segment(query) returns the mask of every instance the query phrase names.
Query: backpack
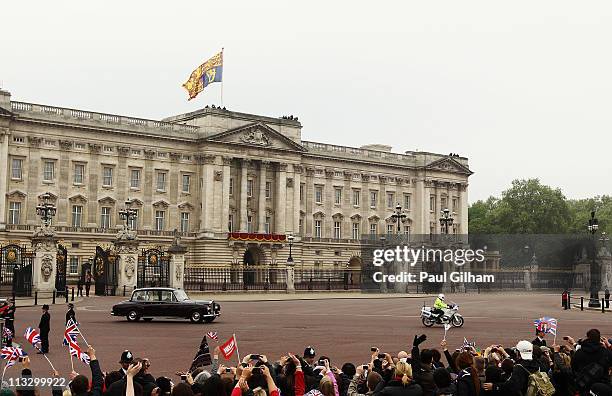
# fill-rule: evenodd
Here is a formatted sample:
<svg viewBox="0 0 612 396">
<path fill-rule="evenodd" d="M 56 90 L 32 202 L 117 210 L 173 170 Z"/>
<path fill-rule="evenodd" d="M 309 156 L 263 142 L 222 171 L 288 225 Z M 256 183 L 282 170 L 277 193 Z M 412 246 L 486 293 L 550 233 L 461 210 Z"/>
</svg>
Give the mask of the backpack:
<svg viewBox="0 0 612 396">
<path fill-rule="evenodd" d="M 555 393 L 555 389 L 549 378 L 547 374 L 542 372 L 538 368 L 538 372 L 530 373 L 523 365 L 517 364 L 522 368 L 528 373 L 528 379 L 527 390 L 524 396 L 551 396 Z"/>
<path fill-rule="evenodd" d="M 589 390 L 592 385 L 601 379 L 605 377 L 605 369 L 600 363 L 596 362 L 592 362 L 584 367 L 577 373 L 575 381 L 576 387 L 581 391 L 585 391 Z"/>
</svg>

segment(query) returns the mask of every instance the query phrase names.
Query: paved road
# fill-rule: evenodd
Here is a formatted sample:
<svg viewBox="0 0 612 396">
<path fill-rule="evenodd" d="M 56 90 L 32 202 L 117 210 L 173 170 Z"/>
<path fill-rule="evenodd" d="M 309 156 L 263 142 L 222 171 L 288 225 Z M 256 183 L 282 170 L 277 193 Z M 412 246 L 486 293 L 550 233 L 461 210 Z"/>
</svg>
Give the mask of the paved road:
<svg viewBox="0 0 612 396">
<path fill-rule="evenodd" d="M 409 348 L 414 335 L 424 333 L 430 337 L 424 346 L 431 347 L 439 343 L 443 334 L 442 327 L 427 329 L 420 323 L 419 314 L 424 298 L 298 300 L 290 301 L 239 301 L 222 303 L 222 317 L 211 324 L 192 324 L 187 321 L 167 320 L 155 320 L 150 323 L 128 323 L 123 319 L 109 316 L 110 307 L 121 298 L 92 297 L 77 303 L 77 316 L 87 340 L 96 347 L 103 370 L 108 371 L 116 369 L 120 354 L 126 347 L 136 355 L 152 359 L 152 374 L 173 376 L 174 370 L 188 368 L 205 331 L 218 331 L 222 339 L 236 332 L 241 353 L 261 353 L 275 358 L 289 351 L 301 353 L 306 345 L 313 345 L 318 353 L 330 356 L 333 364 L 341 365 L 344 361 L 365 362 L 372 345 L 390 353 Z M 559 318 L 559 336 L 567 334 L 577 337 L 583 336 L 588 328 L 597 327 L 612 337 L 612 313 L 564 311 L 560 308 L 559 295 L 449 295 L 449 300 L 456 300 L 466 320 L 464 328 L 449 330 L 448 340 L 451 346 L 459 346 L 465 337 L 481 346 L 495 342 L 510 345 L 521 339 L 534 339 L 533 319 L 545 315 Z M 70 367 L 67 349 L 61 345 L 64 324 L 65 306 L 60 304 L 51 307 L 52 323 L 50 358 L 63 374 L 67 374 Z M 16 326 L 20 343 L 25 343 L 21 336 L 26 325 L 37 326 L 40 315 L 40 307 L 24 307 L 17 310 Z M 37 375 L 48 375 L 48 367 L 42 357 L 36 356 L 33 360 L 33 369 Z M 77 371 L 88 372 L 88 368 L 75 360 Z M 13 368 L 7 372 L 7 376 L 17 375 L 18 371 Z M 32 352 L 32 348 L 26 345 L 26 350 Z"/>
</svg>

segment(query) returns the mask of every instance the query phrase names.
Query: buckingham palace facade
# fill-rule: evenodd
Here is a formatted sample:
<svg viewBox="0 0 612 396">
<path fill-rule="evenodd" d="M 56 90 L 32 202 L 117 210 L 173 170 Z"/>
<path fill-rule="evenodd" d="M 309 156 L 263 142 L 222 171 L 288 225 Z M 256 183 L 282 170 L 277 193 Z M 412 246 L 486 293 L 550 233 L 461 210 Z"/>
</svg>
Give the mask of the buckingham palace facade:
<svg viewBox="0 0 612 396">
<path fill-rule="evenodd" d="M 288 253 L 285 235 L 294 235 L 293 255 L 295 266 L 333 268 L 359 264 L 359 240 L 366 234 L 395 233 L 397 227 L 391 216 L 399 203 L 407 217 L 401 224 L 401 232 L 407 234 L 435 234 L 440 232 L 440 210 L 446 208 L 455 213 L 452 232 L 466 235 L 468 231 L 468 178 L 471 174 L 465 157 L 410 151 L 395 154 L 388 145 L 374 144 L 357 148 L 302 140 L 302 124 L 293 116 L 271 117 L 240 113 L 212 106 L 159 121 L 37 104 L 12 101 L 10 92 L 0 91 L 0 244 L 12 242 L 27 244 L 30 236 L 40 222 L 35 209 L 47 191 L 58 211 L 52 222 L 63 244 L 69 247 L 69 273 L 78 274 L 80 264 L 92 257 L 96 246 L 111 244 L 123 222 L 118 214 L 128 200 L 138 216 L 131 222 L 142 245 L 168 247 L 178 233 L 186 250 L 186 266 L 273 265 L 286 262 Z M 350 141 L 351 131 L 339 131 Z"/>
</svg>

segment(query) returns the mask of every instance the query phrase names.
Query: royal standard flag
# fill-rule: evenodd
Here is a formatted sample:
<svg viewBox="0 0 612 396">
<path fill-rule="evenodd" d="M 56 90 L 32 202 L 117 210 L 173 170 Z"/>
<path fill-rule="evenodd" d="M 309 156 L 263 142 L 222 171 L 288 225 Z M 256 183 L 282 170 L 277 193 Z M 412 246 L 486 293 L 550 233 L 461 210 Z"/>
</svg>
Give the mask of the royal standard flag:
<svg viewBox="0 0 612 396">
<path fill-rule="evenodd" d="M 190 100 L 196 97 L 205 87 L 214 82 L 222 82 L 223 64 L 223 51 L 221 51 L 196 68 L 191 74 L 187 82 L 182 85 L 188 92 Z"/>
</svg>

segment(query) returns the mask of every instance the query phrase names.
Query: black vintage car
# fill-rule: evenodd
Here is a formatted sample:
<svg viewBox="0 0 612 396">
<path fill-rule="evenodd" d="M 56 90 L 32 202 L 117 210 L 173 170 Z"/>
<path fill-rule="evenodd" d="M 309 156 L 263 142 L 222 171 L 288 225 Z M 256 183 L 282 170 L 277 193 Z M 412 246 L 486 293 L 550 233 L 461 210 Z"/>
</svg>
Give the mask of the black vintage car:
<svg viewBox="0 0 612 396">
<path fill-rule="evenodd" d="M 208 301 L 192 301 L 183 290 L 171 288 L 151 287 L 153 288 L 143 288 L 134 290 L 130 299 L 114 305 L 111 314 L 114 316 L 124 316 L 131 322 L 140 320 L 151 321 L 154 317 L 173 318 L 181 318 L 190 319 L 191 322 L 196 323 L 203 321 L 207 323 L 211 322 L 220 315 L 220 305 L 212 300 Z"/>
</svg>

